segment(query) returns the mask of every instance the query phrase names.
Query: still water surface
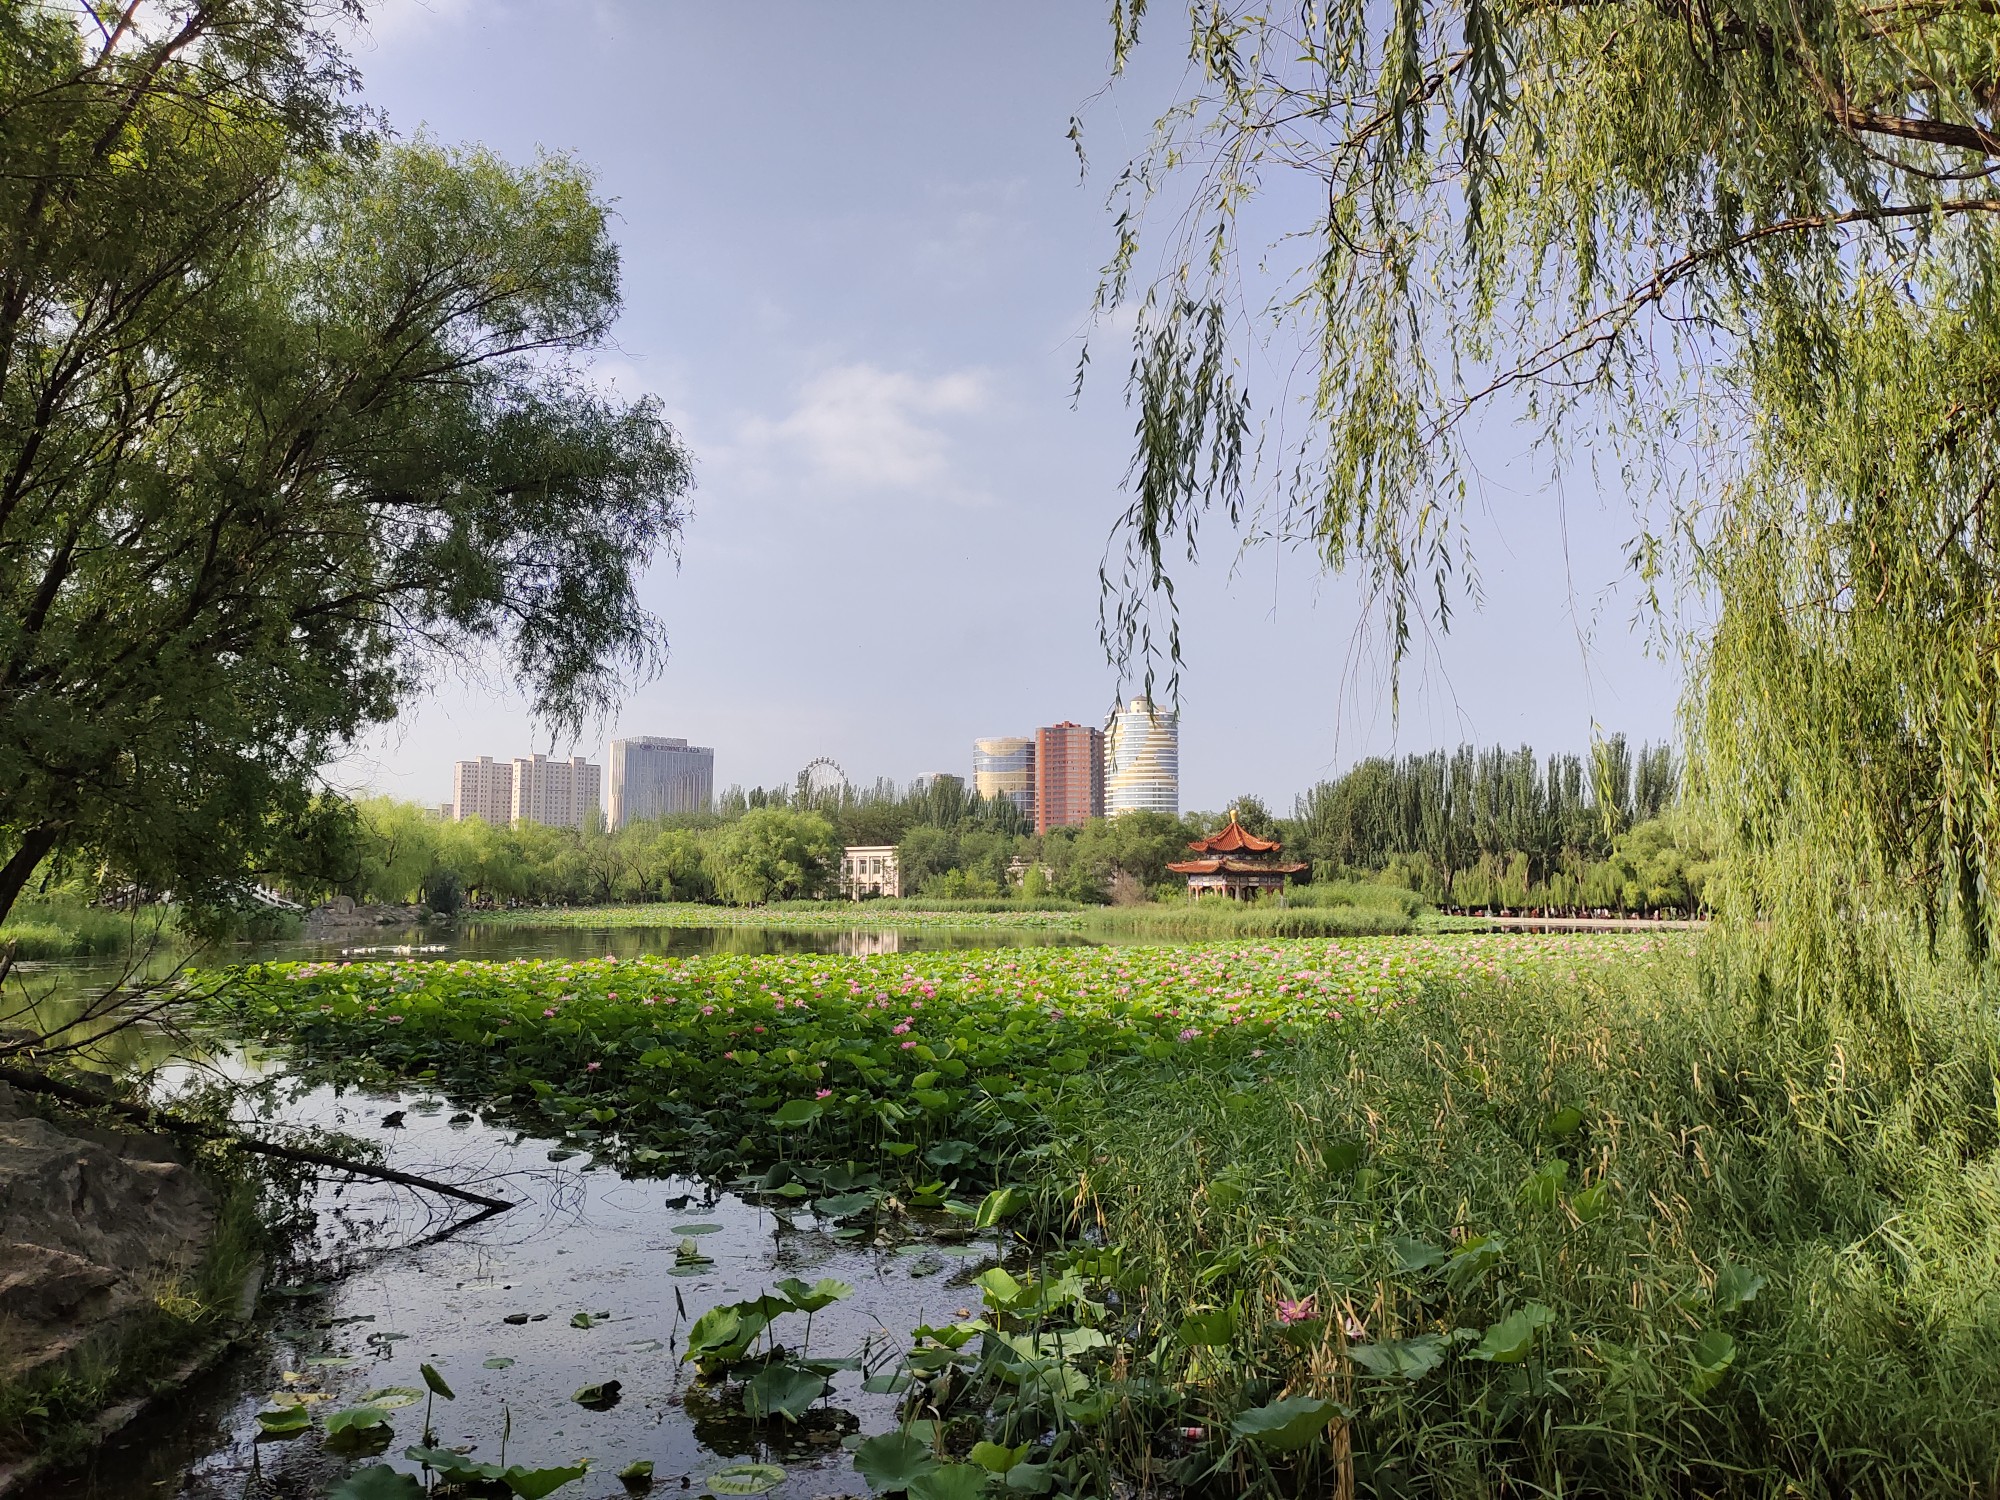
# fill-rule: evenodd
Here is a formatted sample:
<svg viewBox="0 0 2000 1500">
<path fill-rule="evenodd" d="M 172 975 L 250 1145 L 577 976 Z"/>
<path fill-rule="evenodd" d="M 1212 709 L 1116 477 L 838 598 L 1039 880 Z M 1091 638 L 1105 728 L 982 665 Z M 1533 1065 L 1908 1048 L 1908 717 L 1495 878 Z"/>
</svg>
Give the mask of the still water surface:
<svg viewBox="0 0 2000 1500">
<path fill-rule="evenodd" d="M 922 1322 L 945 1323 L 979 1299 L 967 1276 L 993 1260 L 991 1243 L 843 1243 L 805 1209 L 786 1216 L 688 1179 L 627 1179 L 581 1155 L 551 1162 L 557 1143 L 463 1114 L 441 1098 L 416 1092 L 336 1095 L 320 1088 L 285 1111 L 287 1120 L 330 1126 L 384 1144 L 389 1163 L 515 1200 L 520 1206 L 429 1244 L 423 1241 L 475 1211 L 370 1182 L 320 1188 L 321 1247 L 333 1269 L 322 1290 L 267 1289 L 256 1344 L 107 1443 L 87 1467 L 37 1488 L 49 1500 L 209 1500 L 320 1495 L 353 1465 L 383 1461 L 416 1473 L 401 1451 L 422 1440 L 422 1404 L 391 1410 L 396 1435 L 380 1458 L 342 1458 L 323 1451 L 317 1433 L 286 1442 L 258 1441 L 257 1414 L 280 1392 L 305 1395 L 320 1419 L 385 1387 L 423 1387 L 419 1364 L 433 1364 L 457 1394 L 431 1418 L 441 1443 L 497 1460 L 508 1423 L 507 1461 L 539 1466 L 593 1459 L 592 1474 L 556 1493 L 582 1500 L 624 1493 L 613 1476 L 634 1459 L 655 1463 L 659 1492 L 676 1493 L 730 1462 L 773 1461 L 789 1472 L 779 1496 L 865 1492 L 838 1440 L 844 1430 L 885 1431 L 895 1427 L 894 1396 L 864 1394 L 861 1372 L 838 1373 L 824 1412 L 800 1426 L 747 1423 L 736 1403 L 698 1384 L 679 1360 L 690 1320 L 718 1303 L 755 1297 L 785 1277 L 841 1279 L 858 1290 L 813 1318 L 811 1355 L 886 1360 Z M 581 1386 L 620 1380 L 618 1405 L 590 1411 L 570 1399 Z M 676 1256 L 682 1239 L 692 1239 L 713 1264 L 685 1269 Z M 796 1351 L 805 1319 L 789 1314 L 775 1330 Z"/>
<path fill-rule="evenodd" d="M 317 1196 L 325 1289 L 297 1294 L 267 1288 L 254 1343 L 107 1443 L 86 1467 L 38 1486 L 46 1500 L 235 1500 L 320 1495 L 354 1465 L 382 1461 L 415 1473 L 401 1450 L 422 1440 L 423 1405 L 392 1409 L 395 1436 L 380 1458 L 341 1458 L 322 1450 L 319 1435 L 260 1443 L 256 1415 L 278 1393 L 304 1394 L 320 1418 L 386 1387 L 422 1387 L 419 1364 L 433 1364 L 457 1394 L 431 1418 L 441 1443 L 496 1460 L 507 1428 L 506 1461 L 541 1466 L 593 1459 L 591 1475 L 555 1493 L 578 1500 L 625 1494 L 614 1475 L 634 1459 L 655 1463 L 658 1493 L 700 1492 L 704 1474 L 749 1459 L 785 1467 L 781 1497 L 867 1492 L 838 1441 L 843 1429 L 875 1433 L 895 1426 L 895 1397 L 863 1393 L 861 1372 L 838 1373 L 821 1415 L 799 1426 L 747 1423 L 735 1402 L 701 1386 L 678 1360 L 689 1322 L 714 1304 L 754 1297 L 787 1276 L 852 1282 L 857 1295 L 814 1316 L 811 1354 L 885 1359 L 920 1323 L 943 1323 L 979 1303 L 968 1276 L 993 1260 L 991 1243 L 871 1244 L 838 1238 L 807 1211 L 785 1216 L 714 1187 L 682 1179 L 633 1179 L 424 1092 L 340 1094 L 317 1088 L 283 1109 L 285 1122 L 333 1127 L 383 1144 L 387 1163 L 514 1200 L 521 1206 L 437 1239 L 471 1210 L 380 1183 L 322 1184 Z M 763 928 L 536 930 L 473 927 L 444 937 L 445 951 L 421 956 L 496 959 L 718 953 L 861 953 L 1078 943 L 1076 934 L 1023 931 L 805 931 Z M 389 957 L 355 950 L 438 945 L 438 934 L 376 930 L 338 942 L 239 946 L 234 961 Z M 101 963 L 39 966 L 31 980 L 76 995 L 119 974 Z M 118 1064 L 161 1066 L 173 1045 L 160 1035 L 120 1037 Z M 618 1405 L 593 1412 L 570 1399 L 579 1387 L 620 1380 Z M 692 1238 L 711 1264 L 679 1265 L 677 1247 Z M 776 1331 L 794 1349 L 805 1321 L 793 1314 Z"/>
</svg>

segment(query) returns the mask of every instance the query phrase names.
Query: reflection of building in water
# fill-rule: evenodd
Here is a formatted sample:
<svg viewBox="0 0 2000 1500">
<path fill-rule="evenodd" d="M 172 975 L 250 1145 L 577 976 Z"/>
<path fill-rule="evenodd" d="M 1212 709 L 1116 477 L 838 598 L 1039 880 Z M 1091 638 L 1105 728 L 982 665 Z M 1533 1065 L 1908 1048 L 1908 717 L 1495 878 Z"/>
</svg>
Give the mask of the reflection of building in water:
<svg viewBox="0 0 2000 1500">
<path fill-rule="evenodd" d="M 1035 775 L 1035 739 L 1023 736 L 1009 736 L 974 740 L 974 790 L 983 798 L 1008 797 L 1027 820 L 1035 817 L 1036 782 Z"/>
<path fill-rule="evenodd" d="M 898 897 L 902 895 L 896 845 L 878 846 L 849 846 L 844 850 L 840 879 L 840 892 L 846 898 L 857 900 L 867 897 Z"/>
<path fill-rule="evenodd" d="M 643 736 L 613 740 L 610 746 L 609 826 L 618 830 L 634 820 L 707 812 L 712 802 L 714 749 L 689 745 L 685 739 Z"/>
<path fill-rule="evenodd" d="M 835 952 L 849 956 L 872 956 L 897 953 L 902 950 L 903 934 L 893 931 L 875 932 L 841 932 L 837 937 Z"/>
<path fill-rule="evenodd" d="M 1125 812 L 1151 811 L 1178 816 L 1178 725 L 1176 713 L 1158 711 L 1149 698 L 1140 696 L 1112 712 L 1107 724 L 1104 741 L 1104 789 L 1105 815 L 1113 817 Z"/>
</svg>

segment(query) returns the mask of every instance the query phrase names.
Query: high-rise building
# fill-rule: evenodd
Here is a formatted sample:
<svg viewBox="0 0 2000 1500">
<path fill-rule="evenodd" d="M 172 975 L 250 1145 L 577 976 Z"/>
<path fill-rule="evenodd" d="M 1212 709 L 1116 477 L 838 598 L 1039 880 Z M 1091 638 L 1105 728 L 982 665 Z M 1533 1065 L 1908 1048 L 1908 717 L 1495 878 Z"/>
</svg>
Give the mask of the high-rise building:
<svg viewBox="0 0 2000 1500">
<path fill-rule="evenodd" d="M 621 828 L 632 821 L 708 811 L 712 803 L 714 751 L 708 747 L 691 746 L 685 739 L 644 736 L 611 741 L 609 760 L 609 827 Z"/>
<path fill-rule="evenodd" d="M 1026 818 L 1032 820 L 1036 817 L 1035 739 L 1009 736 L 981 739 L 974 741 L 973 772 L 974 790 L 983 798 L 1008 797 Z"/>
<path fill-rule="evenodd" d="M 1103 733 L 1094 728 L 1066 721 L 1037 730 L 1035 747 L 1036 831 L 1039 835 L 1054 826 L 1077 825 L 1104 814 Z"/>
<path fill-rule="evenodd" d="M 1152 811 L 1178 816 L 1178 714 L 1158 710 L 1149 698 L 1141 696 L 1114 710 L 1107 720 L 1104 742 L 1104 798 L 1107 817 L 1133 811 Z"/>
<path fill-rule="evenodd" d="M 496 827 L 507 827 L 513 815 L 514 776 L 512 763 L 496 762 L 489 756 L 482 756 L 475 760 L 461 760 L 454 764 L 454 793 L 450 815 L 455 822 L 476 816 Z"/>
<path fill-rule="evenodd" d="M 540 753 L 528 758 L 517 757 L 512 761 L 513 781 L 512 821 L 584 830 L 599 811 L 602 769 L 579 756 L 564 760 L 552 760 Z"/>
</svg>

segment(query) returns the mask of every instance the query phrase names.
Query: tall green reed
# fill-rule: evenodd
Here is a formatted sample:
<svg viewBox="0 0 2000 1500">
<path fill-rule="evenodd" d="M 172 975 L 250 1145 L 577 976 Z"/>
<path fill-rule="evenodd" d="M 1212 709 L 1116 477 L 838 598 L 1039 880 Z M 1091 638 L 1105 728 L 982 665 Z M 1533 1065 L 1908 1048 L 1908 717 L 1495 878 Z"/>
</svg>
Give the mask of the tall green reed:
<svg viewBox="0 0 2000 1500">
<path fill-rule="evenodd" d="M 1653 975 L 1435 988 L 1366 1027 L 1129 1086 L 1071 1096 L 1062 1148 L 1080 1225 L 1123 1247 L 1138 1320 L 1159 1327 L 1241 1293 L 1243 1313 L 1228 1349 L 1192 1368 L 1181 1390 L 1189 1423 L 1212 1430 L 1280 1390 L 1328 1396 L 1352 1405 L 1340 1484 L 1401 1496 L 1996 1494 L 2000 1479 L 2000 1024 L 1963 977 L 1940 973 L 1914 1011 L 1914 1053 L 1880 1048 L 1871 1030 L 1835 1019 L 1799 1025 L 1740 1001 L 1740 987 L 1705 981 L 1693 963 Z M 1149 1455 L 1122 1454 L 1127 1473 Z"/>
</svg>

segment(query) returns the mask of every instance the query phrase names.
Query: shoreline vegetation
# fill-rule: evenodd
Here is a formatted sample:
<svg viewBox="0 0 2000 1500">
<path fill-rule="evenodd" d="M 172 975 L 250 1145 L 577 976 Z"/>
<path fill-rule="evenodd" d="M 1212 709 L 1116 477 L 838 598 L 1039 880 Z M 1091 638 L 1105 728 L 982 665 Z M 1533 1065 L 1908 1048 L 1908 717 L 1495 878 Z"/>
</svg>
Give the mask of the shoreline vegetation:
<svg viewBox="0 0 2000 1500">
<path fill-rule="evenodd" d="M 301 920 L 297 914 L 277 908 L 255 908 L 237 913 L 230 921 L 209 923 L 210 930 L 198 935 L 185 930 L 181 908 L 171 903 L 149 903 L 128 907 L 103 906 L 68 897 L 53 899 L 30 898 L 19 901 L 0 928 L 0 955 L 11 947 L 15 960 L 33 962 L 96 958 L 114 959 L 149 954 L 189 955 L 220 944 L 282 940 L 299 935 Z"/>
</svg>

